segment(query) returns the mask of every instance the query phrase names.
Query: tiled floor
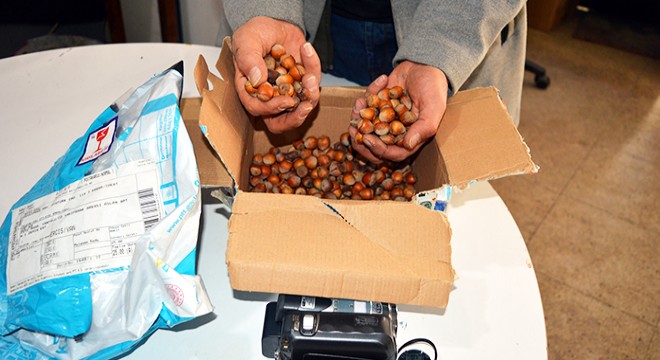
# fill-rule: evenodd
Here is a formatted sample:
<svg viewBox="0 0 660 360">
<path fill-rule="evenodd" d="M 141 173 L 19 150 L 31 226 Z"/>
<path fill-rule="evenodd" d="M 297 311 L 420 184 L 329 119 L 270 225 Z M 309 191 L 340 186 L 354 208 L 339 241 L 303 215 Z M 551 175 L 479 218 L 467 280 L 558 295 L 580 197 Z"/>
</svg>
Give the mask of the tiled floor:
<svg viewBox="0 0 660 360">
<path fill-rule="evenodd" d="M 528 57 L 546 67 L 552 83 L 547 90 L 535 89 L 530 73 L 524 88 L 520 130 L 541 169 L 537 175 L 511 177 L 491 182 L 514 216 L 527 243 L 538 278 L 546 319 L 549 359 L 660 359 L 660 61 L 571 38 L 574 24 L 569 22 L 551 33 L 530 30 L 528 41 Z"/>
</svg>

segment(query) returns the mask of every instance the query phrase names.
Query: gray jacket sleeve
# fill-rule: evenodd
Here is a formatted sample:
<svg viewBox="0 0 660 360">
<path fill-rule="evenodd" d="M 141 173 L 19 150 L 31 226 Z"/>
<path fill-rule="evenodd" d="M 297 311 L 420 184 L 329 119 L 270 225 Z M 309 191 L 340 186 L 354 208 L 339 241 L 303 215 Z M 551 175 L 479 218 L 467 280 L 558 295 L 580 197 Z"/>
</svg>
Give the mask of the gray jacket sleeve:
<svg viewBox="0 0 660 360">
<path fill-rule="evenodd" d="M 301 29 L 308 39 L 313 39 L 316 33 L 324 6 L 326 0 L 261 0 L 257 1 L 247 0 L 223 0 L 223 4 L 225 15 L 230 26 L 233 31 L 252 18 L 258 16 L 265 16 L 289 22 L 295 24 Z"/>
<path fill-rule="evenodd" d="M 304 32 L 303 4 L 303 0 L 274 0 L 256 1 L 234 0 L 223 0 L 223 4 L 226 17 L 233 31 L 255 16 L 265 16 L 290 22 L 300 27 Z"/>
<path fill-rule="evenodd" d="M 509 24 L 524 7 L 525 0 L 483 0 L 449 1 L 425 0 L 418 1 L 402 0 L 393 0 L 392 5 L 399 49 L 394 60 L 395 65 L 402 61 L 407 60 L 434 66 L 444 71 L 452 89 L 458 90 L 482 61 L 492 45 L 498 38 L 503 28 Z"/>
</svg>

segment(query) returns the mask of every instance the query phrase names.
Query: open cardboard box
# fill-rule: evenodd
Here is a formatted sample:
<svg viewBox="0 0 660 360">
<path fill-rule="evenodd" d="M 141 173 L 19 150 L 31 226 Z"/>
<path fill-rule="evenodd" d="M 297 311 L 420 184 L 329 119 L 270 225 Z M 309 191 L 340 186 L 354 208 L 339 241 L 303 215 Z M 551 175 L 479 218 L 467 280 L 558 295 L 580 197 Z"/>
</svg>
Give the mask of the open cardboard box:
<svg viewBox="0 0 660 360">
<path fill-rule="evenodd" d="M 347 128 L 355 100 L 364 94 L 364 88 L 323 87 L 319 104 L 308 120 L 298 129 L 279 135 L 269 133 L 263 123 L 249 116 L 241 105 L 233 82 L 234 72 L 229 42 L 226 38 L 216 67 L 222 79 L 210 72 L 204 58 L 200 57 L 195 70 L 195 77 L 202 99 L 198 124 L 227 171 L 221 169 L 216 157 L 210 154 L 208 145 L 199 143 L 201 136 L 193 134 L 203 186 L 231 186 L 235 192 L 228 232 L 229 236 L 226 257 L 231 286 L 236 290 L 281 293 L 440 307 L 447 305 L 454 273 L 451 263 L 450 226 L 445 215 L 412 202 L 337 200 L 324 200 L 317 197 L 246 192 L 249 176 L 248 169 L 254 152 L 264 153 L 272 146 L 287 146 L 295 140 L 311 135 L 328 135 L 334 143 Z M 412 165 L 418 177 L 417 190 L 434 190 L 446 184 L 463 188 L 473 181 L 491 179 L 513 174 L 536 172 L 537 167 L 530 158 L 529 151 L 500 100 L 496 88 L 483 88 L 458 93 L 450 99 L 436 137 L 420 150 Z"/>
</svg>

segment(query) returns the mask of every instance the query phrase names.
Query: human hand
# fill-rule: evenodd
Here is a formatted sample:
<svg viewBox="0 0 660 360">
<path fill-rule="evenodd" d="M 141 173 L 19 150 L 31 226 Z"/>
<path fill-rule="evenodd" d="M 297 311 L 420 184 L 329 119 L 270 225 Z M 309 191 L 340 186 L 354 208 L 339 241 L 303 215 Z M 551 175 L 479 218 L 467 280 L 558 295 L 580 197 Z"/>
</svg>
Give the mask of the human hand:
<svg viewBox="0 0 660 360">
<path fill-rule="evenodd" d="M 404 61 L 397 66 L 389 76 L 382 75 L 369 85 L 366 94 L 374 94 L 386 87 L 390 88 L 397 85 L 403 87 L 407 92 L 413 103 L 412 111 L 419 119 L 409 127 L 403 140 L 403 146 L 387 145 L 376 135 L 372 134 L 363 135 L 363 144 L 359 144 L 354 140 L 358 130 L 350 125 L 349 129 L 353 148 L 368 160 L 377 164 L 384 160 L 401 161 L 411 156 L 429 139 L 435 135 L 446 108 L 448 83 L 446 77 L 442 71 L 437 68 L 408 61 Z M 353 111 L 352 118 L 359 118 L 359 111 L 367 106 L 365 98 L 361 98 L 356 101 Z"/>
<path fill-rule="evenodd" d="M 236 70 L 235 79 L 236 90 L 242 103 L 248 112 L 255 116 L 261 116 L 269 130 L 274 133 L 279 133 L 301 126 L 307 116 L 317 104 L 319 99 L 319 87 L 321 76 L 321 66 L 319 57 L 311 44 L 306 41 L 303 31 L 295 25 L 288 22 L 261 16 L 252 19 L 237 29 L 234 33 L 232 39 L 232 49 L 234 57 L 234 66 Z M 250 95 L 245 89 L 245 84 L 248 80 L 255 88 L 267 80 L 267 67 L 263 58 L 275 44 L 282 44 L 290 55 L 304 66 L 305 72 L 302 81 L 305 100 L 298 104 L 296 100 L 287 96 L 277 96 L 268 101 L 264 102 Z"/>
</svg>

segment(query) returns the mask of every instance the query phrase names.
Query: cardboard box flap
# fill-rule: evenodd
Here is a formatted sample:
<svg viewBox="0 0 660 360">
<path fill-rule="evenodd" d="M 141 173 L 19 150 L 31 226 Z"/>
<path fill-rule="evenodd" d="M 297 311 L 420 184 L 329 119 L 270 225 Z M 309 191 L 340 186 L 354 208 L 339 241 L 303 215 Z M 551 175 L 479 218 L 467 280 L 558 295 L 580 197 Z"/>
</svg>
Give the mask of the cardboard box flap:
<svg viewBox="0 0 660 360">
<path fill-rule="evenodd" d="M 232 288 L 239 290 L 258 291 L 379 301 L 441 307 L 446 306 L 454 273 L 451 266 L 450 229 L 445 216 L 422 207 L 396 202 L 365 202 L 323 200 L 315 197 L 239 192 L 235 199 L 229 225 L 229 241 L 226 255 Z M 415 227 L 400 225 L 414 223 Z"/>
<path fill-rule="evenodd" d="M 216 76 L 210 72 L 204 58 L 200 55 L 195 70 L 195 80 L 202 99 L 199 122 L 199 126 L 213 148 L 220 157 L 229 174 L 236 183 L 241 177 L 241 165 L 246 157 L 246 153 L 235 150 L 248 148 L 247 143 L 251 137 L 251 126 L 249 118 L 242 106 L 234 86 L 233 69 L 227 65 L 232 63 L 231 57 L 232 55 L 228 38 L 226 38 L 219 58 L 216 65 L 223 79 Z"/>
<path fill-rule="evenodd" d="M 199 126 L 199 115 L 202 98 L 184 98 L 181 102 L 181 114 L 193 145 L 199 173 L 200 180 L 203 187 L 233 187 L 233 181 L 216 153 L 210 146 Z"/>
<path fill-rule="evenodd" d="M 493 87 L 461 91 L 448 100 L 448 106 L 436 135 L 436 140 L 448 177 L 449 184 L 463 188 L 473 181 L 487 180 L 514 174 L 537 172 L 538 168 L 531 159 L 529 149 L 522 139 L 504 105 L 499 98 L 498 91 Z"/>
</svg>

